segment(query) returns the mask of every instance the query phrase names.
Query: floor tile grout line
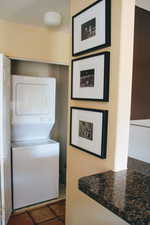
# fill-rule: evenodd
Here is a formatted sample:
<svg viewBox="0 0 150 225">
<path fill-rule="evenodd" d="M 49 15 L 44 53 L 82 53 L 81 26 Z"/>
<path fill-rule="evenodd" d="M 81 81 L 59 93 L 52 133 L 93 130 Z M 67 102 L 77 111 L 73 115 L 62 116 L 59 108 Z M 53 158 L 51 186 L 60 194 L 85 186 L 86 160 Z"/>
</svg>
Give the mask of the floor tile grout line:
<svg viewBox="0 0 150 225">
<path fill-rule="evenodd" d="M 65 221 L 64 220 L 59 217 L 58 216 L 58 220 L 62 222 L 64 225 Z"/>
<path fill-rule="evenodd" d="M 29 211 L 26 211 L 26 212 L 32 221 L 34 225 L 38 225 L 38 223 L 36 223 L 36 222 L 32 216 L 31 215 Z"/>
<path fill-rule="evenodd" d="M 65 216 L 64 214 L 62 215 L 57 215 L 57 214 L 54 209 L 50 208 L 52 207 L 50 206 L 54 204 L 49 204 L 51 205 L 47 205 L 47 206 L 50 210 L 51 211 L 58 217 Z"/>
<path fill-rule="evenodd" d="M 47 208 L 53 213 L 55 217 L 52 217 L 54 218 L 44 220 L 38 223 L 36 223 L 34 219 L 30 213 L 30 211 L 35 211 L 33 210 L 29 210 L 28 213 L 29 215 L 32 219 L 34 223 L 34 225 L 37 225 L 43 223 L 48 222 L 57 218 L 57 215 L 52 211 L 51 211 L 49 207 L 45 205 L 44 207 L 39 208 L 39 210 L 42 208 Z M 35 210 L 36 210 L 36 209 L 35 208 Z"/>
<path fill-rule="evenodd" d="M 55 217 L 60 217 L 56 214 L 55 210 L 53 210 L 48 204 L 47 206 L 51 212 L 52 212 L 57 216 Z"/>
<path fill-rule="evenodd" d="M 26 213 L 26 211 L 22 212 L 18 214 L 13 214 L 12 212 L 11 216 L 13 217 L 16 217 Z"/>
<path fill-rule="evenodd" d="M 46 206 L 49 210 L 49 211 L 55 215 L 55 218 L 57 218 L 57 215 L 53 209 L 51 209 L 48 205 Z"/>
<path fill-rule="evenodd" d="M 37 223 L 31 213 L 33 211 L 38 210 L 36 209 L 31 209 L 33 210 L 28 209 L 23 212 L 16 215 L 11 215 L 14 217 L 16 217 L 20 215 L 25 214 L 29 217 L 27 218 L 30 218 L 33 224 L 34 225 L 40 225 L 40 224 L 49 222 L 56 219 L 57 220 L 61 222 L 63 224 L 61 225 L 65 225 L 65 222 L 62 217 L 66 215 L 57 215 L 57 214 L 53 208 L 51 208 L 52 205 L 56 205 L 60 202 L 64 202 L 64 207 L 65 205 L 65 200 L 61 200 L 56 203 L 46 204 L 45 206 L 41 206 L 41 207 L 37 209 L 39 210 L 43 208 L 47 208 L 54 216 L 53 218 L 42 221 Z"/>
<path fill-rule="evenodd" d="M 59 218 L 55 217 L 54 218 L 46 220 L 47 221 L 43 221 L 37 224 L 37 225 L 41 225 L 39 224 L 50 222 Z"/>
<path fill-rule="evenodd" d="M 31 206 L 30 205 L 23 208 L 13 210 L 12 212 L 12 216 L 17 216 L 23 214 L 27 211 L 31 211 L 39 209 L 47 206 L 48 205 L 52 205 L 56 204 L 60 202 L 65 202 L 66 201 L 65 197 L 64 199 L 59 199 L 53 202 L 49 202 L 51 201 L 44 203 L 45 204 L 41 205 L 43 203 L 36 204 L 32 206 L 32 208 L 30 208 Z"/>
<path fill-rule="evenodd" d="M 63 223 L 64 225 L 64 223 L 63 219 L 59 218 L 62 216 L 66 216 L 64 215 L 57 215 L 53 209 L 49 207 L 51 206 L 49 205 L 46 206 L 49 208 L 50 212 L 51 211 L 56 215 L 57 219 Z"/>
</svg>

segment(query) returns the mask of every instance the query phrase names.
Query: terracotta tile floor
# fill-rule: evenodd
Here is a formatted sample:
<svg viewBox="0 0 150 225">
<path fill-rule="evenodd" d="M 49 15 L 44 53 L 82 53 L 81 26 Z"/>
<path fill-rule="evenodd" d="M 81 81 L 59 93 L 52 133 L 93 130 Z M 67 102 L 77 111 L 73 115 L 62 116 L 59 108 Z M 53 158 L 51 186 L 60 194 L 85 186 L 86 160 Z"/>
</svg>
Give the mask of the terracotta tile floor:
<svg viewBox="0 0 150 225">
<path fill-rule="evenodd" d="M 9 225 L 64 225 L 65 223 L 65 200 L 61 200 L 61 201 L 54 203 L 52 203 L 42 207 L 30 210 L 27 210 L 26 212 L 16 215 L 12 215 L 8 224 Z"/>
</svg>

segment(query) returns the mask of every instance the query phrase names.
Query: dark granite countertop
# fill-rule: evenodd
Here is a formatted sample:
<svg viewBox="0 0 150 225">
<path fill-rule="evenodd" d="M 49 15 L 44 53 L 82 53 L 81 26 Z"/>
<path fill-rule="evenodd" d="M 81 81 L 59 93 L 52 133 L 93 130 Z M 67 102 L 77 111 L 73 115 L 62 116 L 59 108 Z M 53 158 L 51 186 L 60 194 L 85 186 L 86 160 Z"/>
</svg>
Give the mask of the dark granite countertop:
<svg viewBox="0 0 150 225">
<path fill-rule="evenodd" d="M 133 169 L 129 169 L 118 172 L 109 171 L 104 173 L 94 175 L 82 178 L 79 181 L 79 189 L 83 192 L 114 213 L 132 225 L 150 225 L 150 177 L 143 172 L 141 173 L 137 170 Z"/>
</svg>

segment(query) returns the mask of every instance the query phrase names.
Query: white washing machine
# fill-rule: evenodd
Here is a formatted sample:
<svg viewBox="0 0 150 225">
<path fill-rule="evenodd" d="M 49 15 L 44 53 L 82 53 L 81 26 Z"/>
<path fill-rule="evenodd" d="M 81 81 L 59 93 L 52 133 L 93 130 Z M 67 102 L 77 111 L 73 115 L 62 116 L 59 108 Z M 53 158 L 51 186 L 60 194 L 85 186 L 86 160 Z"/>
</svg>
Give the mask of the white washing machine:
<svg viewBox="0 0 150 225">
<path fill-rule="evenodd" d="M 59 143 L 50 139 L 50 134 L 55 121 L 55 78 L 39 78 L 23 76 L 13 75 L 12 82 L 13 83 L 12 88 L 13 93 L 12 96 L 12 149 L 13 183 L 13 205 L 14 209 L 18 209 L 27 206 L 52 199 L 57 198 L 59 194 Z"/>
</svg>

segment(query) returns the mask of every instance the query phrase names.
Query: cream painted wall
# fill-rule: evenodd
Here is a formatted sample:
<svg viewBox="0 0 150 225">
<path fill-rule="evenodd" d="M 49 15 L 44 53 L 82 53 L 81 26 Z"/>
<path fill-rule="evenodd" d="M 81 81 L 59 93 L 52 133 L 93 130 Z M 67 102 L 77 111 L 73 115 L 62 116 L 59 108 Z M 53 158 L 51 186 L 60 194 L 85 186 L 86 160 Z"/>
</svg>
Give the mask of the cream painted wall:
<svg viewBox="0 0 150 225">
<path fill-rule="evenodd" d="M 98 203 L 90 198 L 88 196 L 81 192 L 79 192 L 74 201 L 73 208 L 71 212 L 72 214 L 69 216 L 73 218 L 70 224 L 70 225 L 74 224 L 72 225 L 129 225 L 127 222 L 120 218 L 116 215 L 107 209 L 102 206 Z M 76 216 L 74 215 L 75 213 L 76 215 Z"/>
<path fill-rule="evenodd" d="M 8 22 L 0 20 L 0 52 L 1 52 L 8 56 L 16 58 L 23 58 L 36 60 L 49 61 L 53 63 L 63 64 L 68 65 L 69 63 L 69 47 L 70 35 L 69 33 L 57 30 L 39 27 L 21 24 L 11 23 L 13 22 Z"/>
<path fill-rule="evenodd" d="M 89 198 L 81 193 L 78 189 L 78 182 L 79 178 L 85 176 L 109 170 L 119 171 L 127 168 L 128 141 L 129 135 L 130 108 L 131 96 L 132 71 L 133 49 L 134 19 L 135 0 L 112 0 L 112 44 L 110 48 L 97 51 L 100 52 L 107 50 L 111 51 L 110 87 L 110 99 L 109 103 L 74 101 L 69 100 L 69 106 L 74 106 L 109 110 L 108 138 L 107 155 L 107 159 L 103 160 L 94 156 L 88 154 L 70 146 L 68 142 L 67 161 L 67 201 L 66 224 L 69 225 L 110 225 L 110 219 L 112 215 L 108 215 L 105 221 L 100 219 L 103 217 L 99 204 Z M 71 0 L 71 15 L 73 15 L 95 1 L 93 0 Z M 116 225 L 117 223 L 112 221 L 111 225 Z M 123 221 L 117 224 L 124 225 Z"/>
</svg>

